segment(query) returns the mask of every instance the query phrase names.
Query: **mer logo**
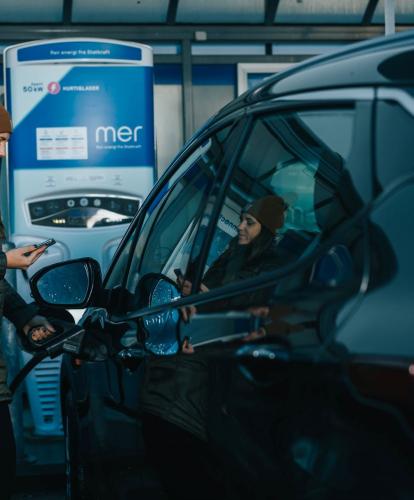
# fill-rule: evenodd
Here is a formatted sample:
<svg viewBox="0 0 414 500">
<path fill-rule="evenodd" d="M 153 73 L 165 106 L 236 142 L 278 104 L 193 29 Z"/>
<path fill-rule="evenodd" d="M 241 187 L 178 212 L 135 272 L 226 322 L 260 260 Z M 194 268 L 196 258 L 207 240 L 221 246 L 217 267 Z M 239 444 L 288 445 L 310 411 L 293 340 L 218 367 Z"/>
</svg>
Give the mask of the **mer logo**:
<svg viewBox="0 0 414 500">
<path fill-rule="evenodd" d="M 95 134 L 95 140 L 97 144 L 112 144 L 121 143 L 125 144 L 130 143 L 139 143 L 141 138 L 143 127 L 139 125 L 132 128 L 125 125 L 116 128 L 112 126 L 101 126 L 97 127 Z"/>
</svg>

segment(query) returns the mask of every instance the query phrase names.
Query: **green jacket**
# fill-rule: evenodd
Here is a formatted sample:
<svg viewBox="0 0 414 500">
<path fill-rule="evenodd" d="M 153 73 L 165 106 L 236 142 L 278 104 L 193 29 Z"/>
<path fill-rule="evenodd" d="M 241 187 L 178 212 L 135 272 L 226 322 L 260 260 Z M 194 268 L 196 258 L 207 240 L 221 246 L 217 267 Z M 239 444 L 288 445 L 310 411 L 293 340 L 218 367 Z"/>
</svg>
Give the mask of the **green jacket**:
<svg viewBox="0 0 414 500">
<path fill-rule="evenodd" d="M 17 330 L 21 330 L 25 324 L 37 314 L 37 307 L 34 305 L 28 305 L 9 283 L 4 279 L 7 267 L 7 262 L 5 253 L 0 251 L 0 326 L 3 315 L 14 324 Z M 0 344 L 0 402 L 10 401 L 11 395 L 7 385 L 7 369 L 6 362 L 3 356 Z"/>
</svg>

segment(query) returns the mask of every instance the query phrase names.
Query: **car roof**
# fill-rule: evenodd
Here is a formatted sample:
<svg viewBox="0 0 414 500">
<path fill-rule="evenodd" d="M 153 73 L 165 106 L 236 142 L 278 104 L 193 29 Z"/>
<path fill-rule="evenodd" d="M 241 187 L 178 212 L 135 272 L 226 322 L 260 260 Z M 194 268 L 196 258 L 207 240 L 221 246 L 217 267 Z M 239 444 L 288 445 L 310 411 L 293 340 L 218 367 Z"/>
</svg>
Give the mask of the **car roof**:
<svg viewBox="0 0 414 500">
<path fill-rule="evenodd" d="M 215 119 L 221 119 L 226 115 L 248 105 L 290 94 L 333 88 L 354 87 L 382 85 L 405 85 L 414 84 L 414 29 L 399 34 L 386 36 L 350 45 L 336 52 L 309 59 L 275 75 L 266 79 L 227 105 L 216 115 Z"/>
</svg>

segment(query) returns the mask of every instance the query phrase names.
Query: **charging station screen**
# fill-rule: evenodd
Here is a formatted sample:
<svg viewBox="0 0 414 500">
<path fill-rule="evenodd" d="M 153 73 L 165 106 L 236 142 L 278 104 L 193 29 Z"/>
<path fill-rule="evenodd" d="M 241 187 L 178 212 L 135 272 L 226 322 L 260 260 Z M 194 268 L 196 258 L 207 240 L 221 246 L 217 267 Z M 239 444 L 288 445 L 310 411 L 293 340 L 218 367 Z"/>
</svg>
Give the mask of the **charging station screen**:
<svg viewBox="0 0 414 500">
<path fill-rule="evenodd" d="M 64 64 L 45 66 L 40 73 L 36 66 L 38 76 L 34 77 L 33 67 L 29 64 L 8 69 L 7 76 L 11 92 L 11 108 L 14 124 L 14 130 L 10 144 L 10 169 L 93 167 L 154 167 L 153 81 L 152 67 L 113 65 L 86 65 L 80 66 Z"/>
</svg>

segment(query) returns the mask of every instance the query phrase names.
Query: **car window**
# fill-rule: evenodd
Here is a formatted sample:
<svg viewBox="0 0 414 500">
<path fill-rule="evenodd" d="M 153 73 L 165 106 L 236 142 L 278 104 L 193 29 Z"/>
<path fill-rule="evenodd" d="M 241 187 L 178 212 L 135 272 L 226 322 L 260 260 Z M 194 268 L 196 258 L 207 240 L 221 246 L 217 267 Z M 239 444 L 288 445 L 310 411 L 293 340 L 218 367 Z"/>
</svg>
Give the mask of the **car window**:
<svg viewBox="0 0 414 500">
<path fill-rule="evenodd" d="M 224 144 L 231 129 L 231 125 L 218 131 L 214 137 L 207 140 L 193 151 L 176 170 L 153 200 L 146 212 L 143 223 L 130 234 L 106 281 L 106 288 L 110 290 L 121 286 L 127 268 L 131 250 L 137 243 L 136 241 L 139 234 L 139 240 L 138 244 L 142 245 L 147 240 L 148 234 L 159 210 L 163 204 L 169 191 L 186 172 L 192 169 L 194 173 L 197 168 L 198 162 L 208 163 L 210 157 L 213 167 L 219 163 L 221 158 L 220 147 Z M 135 253 L 135 259 L 134 264 L 136 265 L 137 250 Z M 208 188 L 208 184 L 204 187 Z"/>
<path fill-rule="evenodd" d="M 414 146 L 412 139 L 412 132 L 414 125 L 414 116 L 407 111 L 398 103 L 390 101 L 378 102 L 377 109 L 377 138 L 376 143 L 377 173 L 378 181 L 381 187 L 385 187 L 393 180 L 397 179 L 399 176 L 412 173 L 413 169 Z"/>
<path fill-rule="evenodd" d="M 120 287 L 127 268 L 129 255 L 131 250 L 131 247 L 136 236 L 136 232 L 132 230 L 129 234 L 128 238 L 116 260 L 113 265 L 113 266 L 109 271 L 105 281 L 105 289 L 110 290 Z"/>
<path fill-rule="evenodd" d="M 346 324 L 344 328 L 338 332 L 337 341 L 345 346 L 352 353 L 359 354 L 414 357 L 414 345 L 412 340 L 414 329 L 414 308 L 412 307 L 414 266 L 414 219 L 412 215 L 414 208 L 414 186 L 412 182 L 384 201 L 372 211 L 370 218 L 370 274 L 367 291 L 362 302 Z"/>
<path fill-rule="evenodd" d="M 122 306 L 129 311 L 143 306 L 138 293 L 140 278 L 151 273 L 158 273 L 176 282 L 177 277 L 174 270 L 185 270 L 196 233 L 200 223 L 205 205 L 226 151 L 227 138 L 230 130 L 230 126 L 221 130 L 204 141 L 184 162 L 162 188 L 147 209 L 143 223 L 127 243 L 108 282 L 107 287 L 113 286 L 128 260 L 129 251 L 133 252 L 126 281 L 129 299 Z"/>
<path fill-rule="evenodd" d="M 353 108 L 316 110 L 265 116 L 258 118 L 247 141 L 229 184 L 210 248 L 200 287 L 204 291 L 257 276 L 266 271 L 286 269 L 285 273 L 252 288 L 244 288 L 242 284 L 230 294 L 196 306 L 198 321 L 194 328 L 188 325 L 186 334 L 195 348 L 218 341 L 220 346 L 224 340 L 242 338 L 246 344 L 266 336 L 284 336 L 293 347 L 306 348 L 332 341 L 332 332 L 345 321 L 346 314 L 339 315 L 346 303 L 348 309 L 359 299 L 366 270 L 366 223 L 361 210 L 365 205 L 353 182 L 356 134 L 354 125 L 356 112 Z M 250 215 L 266 228 L 265 239 L 253 246 L 261 231 L 250 243 L 246 241 L 256 226 L 247 219 Z M 364 163 L 365 158 L 358 157 L 358 164 Z M 357 132 L 367 132 L 362 126 Z M 367 160 L 368 174 L 370 166 Z"/>
<path fill-rule="evenodd" d="M 363 204 L 353 184 L 347 166 L 352 151 L 355 114 L 354 108 L 303 111 L 265 115 L 257 119 L 229 184 L 209 252 L 202 279 L 201 290 L 211 289 L 282 267 L 298 259 L 316 241 L 321 242 L 338 226 L 354 214 Z"/>
</svg>

